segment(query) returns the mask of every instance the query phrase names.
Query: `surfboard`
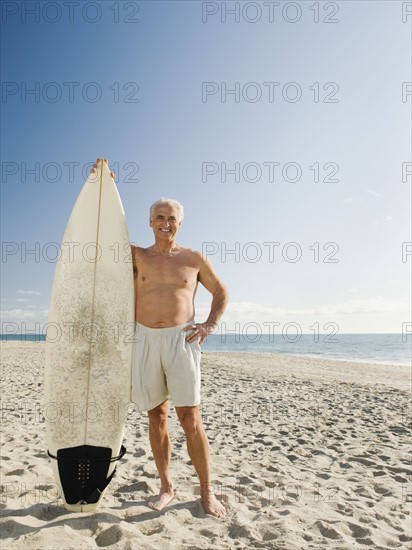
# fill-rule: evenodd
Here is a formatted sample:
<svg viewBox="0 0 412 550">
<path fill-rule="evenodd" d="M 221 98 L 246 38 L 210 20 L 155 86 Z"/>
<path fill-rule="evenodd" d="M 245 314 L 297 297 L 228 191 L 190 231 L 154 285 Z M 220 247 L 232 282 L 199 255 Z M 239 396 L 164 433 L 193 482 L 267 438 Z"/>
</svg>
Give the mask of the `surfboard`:
<svg viewBox="0 0 412 550">
<path fill-rule="evenodd" d="M 88 177 L 75 203 L 65 231 L 56 268 L 50 304 L 46 336 L 46 353 L 44 387 L 44 410 L 48 451 L 57 485 L 66 508 L 74 512 L 89 512 L 97 509 L 116 468 L 116 463 L 124 454 L 122 443 L 131 389 L 131 368 L 134 319 L 134 289 L 130 242 L 125 215 L 118 191 L 106 161 L 99 158 L 97 170 Z"/>
</svg>

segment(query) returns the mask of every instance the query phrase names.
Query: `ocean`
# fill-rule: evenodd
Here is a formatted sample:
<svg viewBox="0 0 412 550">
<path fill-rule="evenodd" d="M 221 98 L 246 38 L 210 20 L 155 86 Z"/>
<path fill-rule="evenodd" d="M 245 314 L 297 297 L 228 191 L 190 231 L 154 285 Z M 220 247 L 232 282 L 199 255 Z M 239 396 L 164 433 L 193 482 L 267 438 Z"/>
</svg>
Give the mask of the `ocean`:
<svg viewBox="0 0 412 550">
<path fill-rule="evenodd" d="M 360 362 L 403 365 L 412 366 L 412 335 L 392 334 L 340 334 L 332 336 L 328 334 L 319 334 L 315 340 L 314 334 L 303 334 L 295 337 L 278 335 L 222 335 L 210 335 L 207 340 L 202 346 L 205 351 L 258 352 L 268 352 L 286 354 Z"/>
<path fill-rule="evenodd" d="M 332 336 L 327 334 L 315 336 L 308 334 L 294 336 L 270 335 L 258 334 L 254 335 L 230 334 L 210 335 L 202 345 L 202 350 L 210 352 L 267 352 L 285 354 L 359 362 L 389 364 L 412 366 L 412 335 L 392 334 L 339 334 Z M 45 336 L 32 334 L 1 335 L 2 341 L 45 342 Z"/>
</svg>

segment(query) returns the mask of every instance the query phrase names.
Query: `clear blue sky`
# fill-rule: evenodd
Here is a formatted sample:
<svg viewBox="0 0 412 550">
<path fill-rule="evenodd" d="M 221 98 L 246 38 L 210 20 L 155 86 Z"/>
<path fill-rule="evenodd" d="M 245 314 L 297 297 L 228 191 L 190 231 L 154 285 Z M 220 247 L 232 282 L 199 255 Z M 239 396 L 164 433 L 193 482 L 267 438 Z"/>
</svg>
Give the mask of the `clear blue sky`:
<svg viewBox="0 0 412 550">
<path fill-rule="evenodd" d="M 402 1 L 319 2 L 282 2 L 269 8 L 262 2 L 83 2 L 82 7 L 53 2 L 2 2 L 2 105 L 2 322 L 46 324 L 55 266 L 43 253 L 49 242 L 61 242 L 70 211 L 84 182 L 88 163 L 105 156 L 118 175 L 117 183 L 127 216 L 131 240 L 145 247 L 153 243 L 148 221 L 148 206 L 161 195 L 177 198 L 185 207 L 185 218 L 178 243 L 206 252 L 230 290 L 230 304 L 223 320 L 226 330 L 257 322 L 265 333 L 265 323 L 298 323 L 306 334 L 314 324 L 336 323 L 340 332 L 399 332 L 410 319 L 412 254 L 402 259 L 402 243 L 411 242 L 411 175 L 402 178 L 402 163 L 411 163 L 411 94 L 402 98 L 402 82 L 411 82 L 411 15 L 402 14 Z M 197 295 L 197 321 L 205 319 L 210 296 L 203 290 Z M 28 256 L 24 251 L 39 246 L 40 253 Z M 295 257 L 297 249 L 303 254 L 298 262 L 286 261 Z M 320 262 L 313 261 L 317 245 Z M 224 12 L 238 7 L 237 15 Z M 328 255 L 338 262 L 323 262 Z M 224 253 L 238 247 L 236 255 Z M 318 166 L 320 182 L 314 181 Z"/>
</svg>

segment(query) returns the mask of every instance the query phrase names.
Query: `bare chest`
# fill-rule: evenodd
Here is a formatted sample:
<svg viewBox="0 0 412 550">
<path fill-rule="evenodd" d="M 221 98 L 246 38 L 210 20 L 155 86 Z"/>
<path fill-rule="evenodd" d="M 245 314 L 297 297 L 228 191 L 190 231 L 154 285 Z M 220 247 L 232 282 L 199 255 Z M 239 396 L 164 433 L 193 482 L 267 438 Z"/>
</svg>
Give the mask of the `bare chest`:
<svg viewBox="0 0 412 550">
<path fill-rule="evenodd" d="M 171 285 L 175 287 L 182 288 L 186 287 L 191 288 L 197 284 L 198 267 L 188 262 L 187 258 L 170 255 L 147 255 L 139 261 L 137 277 L 139 286 L 158 285 Z"/>
</svg>

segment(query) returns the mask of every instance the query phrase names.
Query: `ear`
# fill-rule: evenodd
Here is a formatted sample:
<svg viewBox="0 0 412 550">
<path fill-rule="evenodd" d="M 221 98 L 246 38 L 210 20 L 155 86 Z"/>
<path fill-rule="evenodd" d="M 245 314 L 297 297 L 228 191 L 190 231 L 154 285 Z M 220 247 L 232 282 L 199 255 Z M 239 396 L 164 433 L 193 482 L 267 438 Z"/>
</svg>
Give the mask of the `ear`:
<svg viewBox="0 0 412 550">
<path fill-rule="evenodd" d="M 149 223 L 150 227 L 153 227 L 153 221 L 151 217 L 149 217 Z"/>
</svg>

